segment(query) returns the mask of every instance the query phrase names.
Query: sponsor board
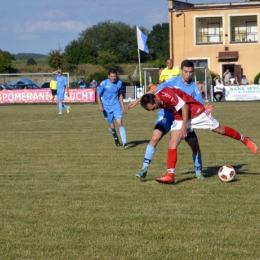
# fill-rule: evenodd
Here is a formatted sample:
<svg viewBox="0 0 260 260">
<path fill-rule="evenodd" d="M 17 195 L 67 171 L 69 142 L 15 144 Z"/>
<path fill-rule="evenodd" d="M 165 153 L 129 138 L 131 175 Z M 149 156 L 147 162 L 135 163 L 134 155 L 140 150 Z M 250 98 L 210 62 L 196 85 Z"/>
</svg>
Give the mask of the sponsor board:
<svg viewBox="0 0 260 260">
<path fill-rule="evenodd" d="M 22 90 L 6 90 L 0 91 L 0 104 L 13 103 L 50 103 L 52 102 L 52 98 L 51 91 L 48 89 L 27 89 L 29 90 L 24 89 Z M 65 95 L 65 102 L 68 103 L 95 102 L 95 93 L 93 89 L 69 89 L 69 92 L 70 96 Z"/>
</svg>

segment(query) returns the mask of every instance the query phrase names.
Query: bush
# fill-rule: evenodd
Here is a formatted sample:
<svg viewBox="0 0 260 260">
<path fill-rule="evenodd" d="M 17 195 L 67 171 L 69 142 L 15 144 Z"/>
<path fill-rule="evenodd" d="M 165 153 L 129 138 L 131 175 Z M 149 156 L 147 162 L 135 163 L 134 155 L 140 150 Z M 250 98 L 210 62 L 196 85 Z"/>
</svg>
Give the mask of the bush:
<svg viewBox="0 0 260 260">
<path fill-rule="evenodd" d="M 255 84 L 259 84 L 258 81 L 259 83 L 260 73 L 259 73 L 255 76 L 253 84 L 254 83 Z"/>
<path fill-rule="evenodd" d="M 88 77 L 90 83 L 94 78 L 98 83 L 99 85 L 100 83 L 100 82 L 108 78 L 108 72 L 106 71 L 99 71 L 101 72 L 96 72 L 92 74 Z"/>
</svg>

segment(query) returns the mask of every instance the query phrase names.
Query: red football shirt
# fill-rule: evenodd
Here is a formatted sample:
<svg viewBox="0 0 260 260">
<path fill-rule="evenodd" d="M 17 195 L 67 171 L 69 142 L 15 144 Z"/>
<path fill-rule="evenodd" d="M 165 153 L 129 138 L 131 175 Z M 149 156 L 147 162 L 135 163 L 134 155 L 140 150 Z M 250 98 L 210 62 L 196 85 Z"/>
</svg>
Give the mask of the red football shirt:
<svg viewBox="0 0 260 260">
<path fill-rule="evenodd" d="M 181 90 L 177 88 L 167 88 L 167 87 L 157 92 L 157 94 L 161 101 L 160 107 L 167 110 L 171 111 L 173 113 L 176 120 L 182 120 L 182 116 L 181 109 L 185 103 L 189 108 L 189 118 L 192 118 L 197 116 L 204 112 L 205 110 L 204 106 L 199 102 L 189 95 Z"/>
</svg>

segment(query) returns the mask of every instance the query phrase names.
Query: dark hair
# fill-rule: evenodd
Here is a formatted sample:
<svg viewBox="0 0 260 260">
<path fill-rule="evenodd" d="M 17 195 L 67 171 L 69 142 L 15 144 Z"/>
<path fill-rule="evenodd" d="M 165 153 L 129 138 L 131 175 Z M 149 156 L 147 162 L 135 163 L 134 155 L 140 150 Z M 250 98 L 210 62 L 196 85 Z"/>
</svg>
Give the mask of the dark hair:
<svg viewBox="0 0 260 260">
<path fill-rule="evenodd" d="M 151 105 L 155 104 L 155 95 L 150 93 L 143 95 L 140 100 L 140 103 L 143 108 L 147 110 L 147 105 L 149 104 L 153 104 Z"/>
<path fill-rule="evenodd" d="M 117 74 L 117 71 L 114 69 L 109 69 L 108 74 L 109 76 L 112 72 L 112 74 Z"/>
<path fill-rule="evenodd" d="M 181 64 L 181 69 L 183 69 L 183 67 L 192 67 L 194 70 L 194 65 L 192 61 L 188 60 L 183 60 Z"/>
</svg>

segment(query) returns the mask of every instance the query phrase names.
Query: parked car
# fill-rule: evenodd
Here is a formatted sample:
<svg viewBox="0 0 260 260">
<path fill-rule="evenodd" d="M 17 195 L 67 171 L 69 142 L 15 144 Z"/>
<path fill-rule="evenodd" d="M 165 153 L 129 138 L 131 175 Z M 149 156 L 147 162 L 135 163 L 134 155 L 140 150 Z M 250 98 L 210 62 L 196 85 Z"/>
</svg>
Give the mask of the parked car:
<svg viewBox="0 0 260 260">
<path fill-rule="evenodd" d="M 0 90 L 5 90 L 6 89 L 4 84 L 0 84 Z"/>
<path fill-rule="evenodd" d="M 39 85 L 32 81 L 26 78 L 20 78 L 20 79 L 15 81 L 9 82 L 4 84 L 4 86 L 6 90 L 23 89 L 40 89 L 41 87 Z"/>
<path fill-rule="evenodd" d="M 50 82 L 46 82 L 42 84 L 41 88 L 50 88 Z"/>
</svg>

